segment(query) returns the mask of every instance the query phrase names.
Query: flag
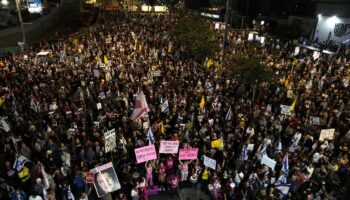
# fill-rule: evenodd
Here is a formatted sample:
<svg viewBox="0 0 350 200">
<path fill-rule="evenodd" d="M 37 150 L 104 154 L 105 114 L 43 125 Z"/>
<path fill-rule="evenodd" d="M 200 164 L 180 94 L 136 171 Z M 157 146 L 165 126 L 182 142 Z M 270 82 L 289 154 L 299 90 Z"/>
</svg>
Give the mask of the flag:
<svg viewBox="0 0 350 200">
<path fill-rule="evenodd" d="M 276 184 L 275 187 L 278 191 L 279 190 L 281 195 L 287 195 L 289 191 L 291 184 Z"/>
<path fill-rule="evenodd" d="M 231 105 L 227 113 L 225 119 L 227 120 L 225 121 L 230 121 L 232 118 L 232 112 Z"/>
<path fill-rule="evenodd" d="M 41 171 L 43 179 L 43 186 L 45 190 L 46 188 L 46 191 L 49 187 L 49 182 L 48 177 L 44 169 L 44 167 L 41 163 Z"/>
<path fill-rule="evenodd" d="M 288 171 L 289 173 L 289 166 L 288 155 L 287 153 L 283 159 L 282 164 L 282 174 L 278 179 L 277 183 L 285 183 L 283 184 L 287 183 Z"/>
<path fill-rule="evenodd" d="M 285 81 L 285 84 L 284 84 L 286 88 L 288 88 L 289 82 L 289 80 L 287 78 Z"/>
<path fill-rule="evenodd" d="M 106 55 L 104 55 L 104 64 L 108 64 L 108 60 Z"/>
<path fill-rule="evenodd" d="M 328 74 L 329 72 L 329 75 L 332 71 L 332 66 L 330 65 L 327 71 Z"/>
<path fill-rule="evenodd" d="M 135 106 L 132 114 L 131 117 L 132 120 L 136 120 L 140 119 L 143 115 L 150 111 L 147 103 L 146 100 L 145 96 L 142 91 L 137 95 L 135 102 Z"/>
<path fill-rule="evenodd" d="M 15 160 L 13 167 L 13 169 L 15 169 L 19 172 L 21 172 L 23 169 L 26 162 L 29 162 L 29 160 L 25 157 L 22 155 L 18 155 Z"/>
<path fill-rule="evenodd" d="M 106 72 L 105 74 L 105 78 L 108 83 L 111 79 L 111 76 L 109 72 Z"/>
<path fill-rule="evenodd" d="M 160 125 L 160 130 L 162 134 L 165 134 L 165 128 L 163 122 L 162 122 L 158 125 Z"/>
<path fill-rule="evenodd" d="M 290 110 L 290 111 L 294 111 L 296 103 L 296 99 L 297 100 L 296 98 L 291 105 Z"/>
<path fill-rule="evenodd" d="M 9 132 L 10 131 L 10 127 L 8 123 L 6 122 L 5 117 L 0 117 L 0 129 L 4 130 L 5 132 Z"/>
<path fill-rule="evenodd" d="M 265 156 L 267 147 L 264 143 L 260 145 L 257 151 L 257 156 L 259 160 L 263 157 L 264 154 Z"/>
<path fill-rule="evenodd" d="M 325 78 L 326 80 L 326 74 L 323 76 L 322 77 L 319 81 L 319 82 L 318 86 L 319 90 L 323 90 L 322 89 L 324 82 Z"/>
<path fill-rule="evenodd" d="M 69 184 L 67 193 L 68 195 L 68 200 L 75 200 L 75 198 L 71 190 L 71 188 Z"/>
<path fill-rule="evenodd" d="M 203 108 L 205 104 L 205 100 L 203 95 L 201 101 L 199 105 L 200 109 L 204 109 Z"/>
<path fill-rule="evenodd" d="M 209 82 L 211 81 L 206 81 L 205 86 L 210 94 L 214 93 L 213 92 L 213 87 L 211 83 Z"/>
<path fill-rule="evenodd" d="M 289 167 L 288 154 L 286 154 L 283 159 L 282 164 L 282 172 L 284 173 L 288 173 L 289 171 Z"/>
<path fill-rule="evenodd" d="M 247 145 L 243 145 L 242 152 L 242 160 L 244 161 L 248 160 L 248 154 Z"/>
<path fill-rule="evenodd" d="M 213 148 L 222 149 L 223 147 L 223 139 L 221 138 L 216 140 L 215 140 L 211 142 L 211 148 L 212 148 L 215 149 Z"/>
<path fill-rule="evenodd" d="M 206 64 L 207 68 L 210 68 L 213 64 L 213 60 L 212 59 L 208 59 L 207 63 Z"/>
<path fill-rule="evenodd" d="M 312 81 L 310 79 L 310 82 L 309 80 L 305 86 L 306 89 L 310 89 L 312 86 Z"/>
<path fill-rule="evenodd" d="M 151 126 L 148 130 L 147 137 L 147 139 L 149 143 L 149 145 L 153 144 L 154 140 L 154 136 L 152 131 L 151 128 Z"/>
<path fill-rule="evenodd" d="M 290 152 L 294 152 L 296 149 L 298 145 L 299 141 L 301 137 L 301 134 L 296 134 L 296 136 L 294 136 L 292 140 L 293 142 L 289 149 Z"/>
<path fill-rule="evenodd" d="M 167 99 L 165 102 L 161 104 L 161 112 L 165 113 L 165 112 L 169 111 L 169 103 Z"/>
</svg>

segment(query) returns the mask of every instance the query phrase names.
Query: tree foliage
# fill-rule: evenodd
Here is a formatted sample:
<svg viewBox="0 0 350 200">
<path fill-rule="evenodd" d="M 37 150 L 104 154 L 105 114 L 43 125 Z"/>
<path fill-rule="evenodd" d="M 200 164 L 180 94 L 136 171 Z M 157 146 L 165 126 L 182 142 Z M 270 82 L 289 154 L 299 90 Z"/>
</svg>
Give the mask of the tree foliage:
<svg viewBox="0 0 350 200">
<path fill-rule="evenodd" d="M 229 64 L 225 67 L 229 74 L 232 75 L 237 76 L 241 82 L 249 84 L 252 84 L 266 82 L 270 82 L 273 78 L 273 71 L 266 66 L 261 60 L 261 59 L 255 56 L 249 56 L 240 54 L 235 56 L 230 60 Z"/>
<path fill-rule="evenodd" d="M 211 56 L 219 47 L 215 37 L 215 33 L 211 26 L 211 24 L 203 19 L 196 15 L 191 15 L 185 14 L 173 27 L 172 32 L 175 37 L 177 41 L 189 48 L 192 55 L 197 61 L 203 61 L 207 56 Z"/>
</svg>

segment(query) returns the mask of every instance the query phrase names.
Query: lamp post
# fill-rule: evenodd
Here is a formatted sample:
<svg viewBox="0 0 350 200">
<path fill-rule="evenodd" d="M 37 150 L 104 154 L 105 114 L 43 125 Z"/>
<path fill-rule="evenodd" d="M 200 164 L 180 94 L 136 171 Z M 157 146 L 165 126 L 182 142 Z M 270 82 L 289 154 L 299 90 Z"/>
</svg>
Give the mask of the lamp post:
<svg viewBox="0 0 350 200">
<path fill-rule="evenodd" d="M 22 33 L 23 45 L 24 50 L 26 48 L 26 44 L 27 44 L 25 32 L 23 22 L 21 13 L 20 9 L 19 0 L 15 0 L 16 4 L 16 7 L 17 11 L 20 24 Z"/>
</svg>

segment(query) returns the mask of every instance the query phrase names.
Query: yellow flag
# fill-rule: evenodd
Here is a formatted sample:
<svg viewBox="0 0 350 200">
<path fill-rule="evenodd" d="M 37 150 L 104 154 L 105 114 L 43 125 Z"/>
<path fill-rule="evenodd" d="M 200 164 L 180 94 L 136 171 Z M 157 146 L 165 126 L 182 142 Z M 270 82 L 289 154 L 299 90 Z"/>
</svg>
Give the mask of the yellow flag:
<svg viewBox="0 0 350 200">
<path fill-rule="evenodd" d="M 172 49 L 172 44 L 169 44 L 168 47 L 168 53 L 171 53 Z"/>
<path fill-rule="evenodd" d="M 73 39 L 73 43 L 76 47 L 78 44 L 79 40 L 77 39 Z"/>
<path fill-rule="evenodd" d="M 294 110 L 296 103 L 297 99 L 295 99 L 291 106 L 290 110 L 293 111 L 294 111 Z"/>
<path fill-rule="evenodd" d="M 110 79 L 110 75 L 107 71 L 105 75 L 106 82 L 107 80 L 107 83 Z"/>
<path fill-rule="evenodd" d="M 107 56 L 104 55 L 104 64 L 108 64 L 108 61 Z"/>
<path fill-rule="evenodd" d="M 289 82 L 289 80 L 287 78 L 285 81 L 285 84 L 284 84 L 286 88 L 288 88 Z"/>
<path fill-rule="evenodd" d="M 207 68 L 210 68 L 213 64 L 213 60 L 211 59 L 210 58 L 207 62 Z"/>
<path fill-rule="evenodd" d="M 203 95 L 201 101 L 199 105 L 200 109 L 204 109 L 203 108 L 205 104 L 205 100 Z"/>
<path fill-rule="evenodd" d="M 223 148 L 223 142 L 222 138 L 215 140 L 211 142 L 211 148 L 215 148 L 219 149 Z"/>
<path fill-rule="evenodd" d="M 165 134 L 165 128 L 163 124 L 163 122 L 161 122 L 160 125 L 160 130 L 162 134 Z"/>
</svg>

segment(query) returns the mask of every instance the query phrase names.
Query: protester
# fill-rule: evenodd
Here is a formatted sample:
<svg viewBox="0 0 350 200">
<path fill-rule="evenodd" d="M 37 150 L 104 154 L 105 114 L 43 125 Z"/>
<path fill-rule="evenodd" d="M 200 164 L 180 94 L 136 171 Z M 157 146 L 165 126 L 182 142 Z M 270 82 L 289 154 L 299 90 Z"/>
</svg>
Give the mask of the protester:
<svg viewBox="0 0 350 200">
<path fill-rule="evenodd" d="M 248 34 L 228 31 L 228 38 L 226 61 L 230 62 L 238 53 L 250 58 L 254 54 L 275 73 L 273 82 L 249 84 L 244 83 L 237 77 L 226 72 L 220 73 L 222 53 L 218 51 L 203 63 L 194 60 L 187 46 L 178 42 L 177 38 L 170 34 L 171 27 L 180 17 L 172 13 L 165 15 L 117 12 L 102 12 L 95 24 L 83 29 L 79 33 L 57 41 L 43 42 L 19 53 L 13 53 L 2 57 L 0 103 L 0 125 L 2 148 L 1 200 L 26 198 L 38 200 L 43 199 L 98 199 L 95 188 L 105 195 L 101 199 L 146 199 L 159 184 L 161 191 L 177 193 L 180 180 L 187 184 L 189 174 L 191 183 L 216 199 L 277 199 L 308 199 L 342 198 L 349 175 L 350 109 L 349 72 L 349 52 L 343 52 L 329 58 L 325 54 L 315 60 L 311 51 L 301 51 L 298 55 L 294 54 L 296 41 L 267 41 L 263 46 L 258 42 L 247 41 Z M 197 160 L 180 160 L 178 154 L 158 154 L 161 140 L 180 142 L 179 149 L 198 148 Z M 112 162 L 121 185 L 120 190 L 115 187 L 117 180 L 104 172 L 96 174 L 96 184 L 88 181 L 87 174 L 91 169 Z M 156 160 L 138 164 L 134 149 L 154 144 L 157 152 Z M 143 101 L 134 101 L 142 92 L 148 105 L 139 119 L 134 120 L 134 110 L 144 106 Z M 110 144 L 105 140 L 105 133 L 114 129 L 115 148 L 108 149 Z M 216 161 L 212 166 L 204 165 L 204 155 Z M 216 37 L 223 43 L 224 32 L 216 31 Z M 288 106 L 288 112 L 282 111 L 281 105 Z M 38 56 L 38 52 L 50 52 L 45 56 Z M 21 188 L 13 191 L 9 188 Z M 207 65 L 210 59 L 213 64 Z"/>
</svg>

